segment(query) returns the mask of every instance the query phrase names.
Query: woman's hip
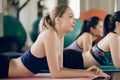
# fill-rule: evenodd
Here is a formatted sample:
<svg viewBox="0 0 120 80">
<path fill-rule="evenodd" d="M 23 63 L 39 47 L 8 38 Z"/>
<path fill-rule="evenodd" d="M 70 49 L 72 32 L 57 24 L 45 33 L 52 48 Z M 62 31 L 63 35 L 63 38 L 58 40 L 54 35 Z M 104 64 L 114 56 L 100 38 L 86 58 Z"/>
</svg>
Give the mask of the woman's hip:
<svg viewBox="0 0 120 80">
<path fill-rule="evenodd" d="M 82 54 L 82 52 L 71 49 L 67 49 L 63 51 L 63 67 L 75 69 L 83 69 L 84 67 L 83 59 Z"/>
</svg>

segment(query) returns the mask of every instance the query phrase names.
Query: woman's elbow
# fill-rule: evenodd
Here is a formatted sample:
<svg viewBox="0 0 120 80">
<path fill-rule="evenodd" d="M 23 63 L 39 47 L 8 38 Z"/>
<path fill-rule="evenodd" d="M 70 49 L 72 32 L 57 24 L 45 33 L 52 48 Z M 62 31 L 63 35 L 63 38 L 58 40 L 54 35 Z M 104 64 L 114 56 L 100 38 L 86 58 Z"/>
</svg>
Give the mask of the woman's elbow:
<svg viewBox="0 0 120 80">
<path fill-rule="evenodd" d="M 116 69 L 120 69 L 120 66 L 115 66 Z"/>
<path fill-rule="evenodd" d="M 59 72 L 53 72 L 55 73 L 51 73 L 51 76 L 53 79 L 60 78 Z"/>
<path fill-rule="evenodd" d="M 118 65 L 114 65 L 116 69 L 120 69 L 120 64 L 116 64 Z"/>
<path fill-rule="evenodd" d="M 51 74 L 51 77 L 54 79 L 60 78 L 60 76 L 56 74 Z"/>
</svg>

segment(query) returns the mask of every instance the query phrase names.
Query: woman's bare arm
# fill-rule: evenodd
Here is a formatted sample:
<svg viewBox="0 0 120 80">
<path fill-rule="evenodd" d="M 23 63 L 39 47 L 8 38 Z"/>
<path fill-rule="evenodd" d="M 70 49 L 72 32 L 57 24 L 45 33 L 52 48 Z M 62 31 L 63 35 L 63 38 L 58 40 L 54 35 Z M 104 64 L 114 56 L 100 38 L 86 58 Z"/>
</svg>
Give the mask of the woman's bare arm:
<svg viewBox="0 0 120 80">
<path fill-rule="evenodd" d="M 120 68 L 120 61 L 119 63 L 120 59 L 120 36 L 119 38 L 116 34 L 116 36 L 113 36 L 110 40 L 109 44 L 112 58 L 114 65 L 116 68 Z"/>
<path fill-rule="evenodd" d="M 45 39 L 44 42 L 45 50 L 47 58 L 48 64 L 50 71 L 52 77 L 55 78 L 66 78 L 70 77 L 68 78 L 72 77 L 70 78 L 79 77 L 86 77 L 84 76 L 91 77 L 95 77 L 99 74 L 95 74 L 97 73 L 93 71 L 81 70 L 75 69 L 77 70 L 73 69 L 64 69 L 60 67 L 59 58 L 58 60 L 59 57 L 57 49 L 58 45 L 58 37 L 57 36 L 54 32 L 52 33 L 47 34 Z"/>
<path fill-rule="evenodd" d="M 89 51 L 91 48 L 92 47 L 92 35 L 90 33 L 85 33 L 81 36 L 81 38 L 77 40 L 77 43 L 78 43 L 79 47 L 81 46 L 80 43 L 82 43 L 83 53 Z M 79 42 L 82 41 L 82 42 Z M 83 39 L 81 40 L 81 39 Z"/>
</svg>

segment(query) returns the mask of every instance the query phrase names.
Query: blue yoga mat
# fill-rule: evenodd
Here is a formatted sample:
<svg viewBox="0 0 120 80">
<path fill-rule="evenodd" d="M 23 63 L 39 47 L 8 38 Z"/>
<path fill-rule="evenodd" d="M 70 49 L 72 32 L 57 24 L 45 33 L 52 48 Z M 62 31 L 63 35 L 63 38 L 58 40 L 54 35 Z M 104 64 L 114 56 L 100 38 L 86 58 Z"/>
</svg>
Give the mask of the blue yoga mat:
<svg viewBox="0 0 120 80">
<path fill-rule="evenodd" d="M 107 66 L 109 65 L 105 66 L 100 66 L 101 69 L 105 72 L 120 72 L 120 69 L 117 69 L 112 65 Z"/>
</svg>

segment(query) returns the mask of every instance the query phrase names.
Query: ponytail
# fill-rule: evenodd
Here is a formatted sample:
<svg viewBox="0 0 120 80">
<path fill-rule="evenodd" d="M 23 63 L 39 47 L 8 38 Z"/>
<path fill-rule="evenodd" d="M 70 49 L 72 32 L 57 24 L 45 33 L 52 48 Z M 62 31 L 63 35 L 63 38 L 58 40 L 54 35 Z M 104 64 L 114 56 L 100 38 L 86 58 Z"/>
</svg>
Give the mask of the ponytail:
<svg viewBox="0 0 120 80">
<path fill-rule="evenodd" d="M 40 27 L 39 25 L 40 29 L 40 32 L 46 29 L 51 28 L 55 29 L 55 18 L 58 17 L 63 17 L 61 16 L 65 13 L 66 9 L 70 8 L 69 7 L 65 5 L 59 5 L 55 7 L 50 13 L 51 14 L 48 14 L 42 18 L 40 22 Z"/>
<path fill-rule="evenodd" d="M 77 37 L 76 39 L 85 32 L 89 32 L 89 29 L 85 27 L 87 27 L 87 21 L 86 19 L 83 23 L 83 25 L 81 29 L 80 33 Z"/>
<path fill-rule="evenodd" d="M 111 19 L 112 15 L 108 14 L 107 16 L 106 14 L 106 18 L 105 16 L 103 27 L 104 25 L 104 36 L 106 36 L 111 30 Z"/>
<path fill-rule="evenodd" d="M 116 11 L 118 12 L 114 12 L 113 15 L 108 14 L 105 18 L 104 21 L 104 36 L 105 36 L 110 32 L 114 32 L 114 31 L 116 27 L 116 23 L 115 25 L 116 21 L 120 22 L 120 11 Z"/>
<path fill-rule="evenodd" d="M 85 32 L 91 33 L 90 32 L 91 27 L 92 28 L 96 28 L 96 25 L 99 23 L 100 19 L 99 17 L 95 16 L 94 16 L 90 18 L 89 19 L 84 21 L 83 24 L 82 28 L 81 29 L 80 33 L 76 39 Z"/>
<path fill-rule="evenodd" d="M 48 14 L 42 18 L 40 22 L 40 32 L 42 32 L 42 31 L 52 27 L 54 26 L 52 23 L 51 18 L 50 20 L 50 15 Z"/>
<path fill-rule="evenodd" d="M 81 29 L 80 35 L 85 32 L 89 32 L 90 29 L 88 29 L 88 21 L 86 19 L 83 23 L 83 25 Z"/>
</svg>

